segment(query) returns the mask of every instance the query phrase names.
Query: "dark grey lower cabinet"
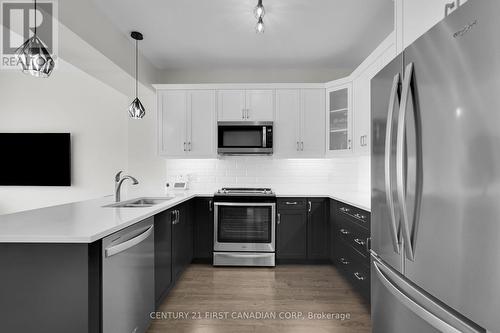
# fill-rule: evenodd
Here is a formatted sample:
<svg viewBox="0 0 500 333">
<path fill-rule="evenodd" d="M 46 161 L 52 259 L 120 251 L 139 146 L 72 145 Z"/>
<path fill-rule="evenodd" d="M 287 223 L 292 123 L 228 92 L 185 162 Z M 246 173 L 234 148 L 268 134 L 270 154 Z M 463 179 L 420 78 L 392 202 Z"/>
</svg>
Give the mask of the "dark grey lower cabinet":
<svg viewBox="0 0 500 333">
<path fill-rule="evenodd" d="M 166 295 L 172 285 L 172 228 L 173 214 L 171 209 L 158 214 L 154 217 L 155 239 L 155 296 L 156 306 L 158 306 Z"/>
<path fill-rule="evenodd" d="M 329 199 L 329 245 L 330 243 L 329 250 L 329 258 L 332 263 L 335 263 L 336 257 L 335 241 L 337 228 L 336 229 L 335 219 L 337 207 L 337 203 L 334 199 Z"/>
<path fill-rule="evenodd" d="M 307 214 L 305 207 L 295 203 L 299 200 L 291 200 L 278 200 L 278 210 L 276 238 L 276 257 L 278 260 L 289 259 L 305 260 L 307 257 Z"/>
<path fill-rule="evenodd" d="M 334 244 L 334 251 L 332 254 L 332 262 L 339 269 L 354 288 L 359 293 L 364 297 L 368 303 L 370 300 L 370 251 L 369 247 L 370 241 L 370 213 L 361 209 L 335 200 L 331 205 L 332 218 L 330 223 L 332 228 L 331 239 L 331 243 Z"/>
<path fill-rule="evenodd" d="M 193 203 L 194 219 L 194 259 L 197 259 L 205 261 L 211 261 L 213 258 L 214 223 L 213 216 L 213 198 L 196 198 Z"/>
<path fill-rule="evenodd" d="M 90 244 L 40 244 L 4 243 L 0 244 L 0 332 L 18 332 L 85 333 L 101 331 L 101 311 L 102 307 L 100 286 L 101 280 L 101 240 Z"/>
<path fill-rule="evenodd" d="M 191 263 L 193 256 L 193 223 L 191 206 L 191 202 L 187 202 L 173 208 L 174 214 L 174 219 L 172 223 L 172 276 L 173 282 L 177 281 L 185 268 Z"/>
<path fill-rule="evenodd" d="M 307 203 L 308 207 L 307 237 L 308 237 L 307 243 L 308 247 L 307 256 L 308 254 L 308 259 L 315 260 L 329 260 L 329 218 L 328 203 L 327 199 L 321 198 L 309 198 Z"/>
<path fill-rule="evenodd" d="M 277 259 L 282 262 L 293 261 L 328 262 L 329 256 L 329 230 L 330 230 L 328 218 L 329 215 L 327 198 L 279 198 L 277 204 L 277 229 L 276 244 L 277 248 L 276 253 Z"/>
</svg>

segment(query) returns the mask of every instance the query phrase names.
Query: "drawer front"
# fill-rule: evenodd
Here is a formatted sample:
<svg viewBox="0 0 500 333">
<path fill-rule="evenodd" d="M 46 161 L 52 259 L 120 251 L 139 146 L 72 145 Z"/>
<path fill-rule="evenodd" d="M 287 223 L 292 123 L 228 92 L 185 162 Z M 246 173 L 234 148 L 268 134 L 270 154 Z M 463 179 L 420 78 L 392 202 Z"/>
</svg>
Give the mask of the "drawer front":
<svg viewBox="0 0 500 333">
<path fill-rule="evenodd" d="M 339 217 L 343 217 L 351 221 L 368 230 L 370 230 L 370 213 L 356 207 L 351 206 L 343 203 L 339 201 L 337 205 L 337 210 Z"/>
<path fill-rule="evenodd" d="M 347 244 L 353 248 L 369 262 L 369 238 L 370 236 L 368 231 L 347 219 L 341 217 L 337 220 L 336 229 L 336 236 Z"/>
<path fill-rule="evenodd" d="M 336 244 L 336 266 L 339 267 L 349 281 L 353 284 L 356 289 L 365 299 L 369 299 L 370 295 L 370 270 L 369 265 L 359 260 L 359 256 L 349 247 L 340 242 Z"/>
<path fill-rule="evenodd" d="M 306 202 L 307 202 L 306 198 L 281 198 L 280 200 L 279 198 L 277 202 L 278 206 L 278 210 L 282 209 L 291 210 L 291 209 L 304 210 L 306 209 Z"/>
</svg>

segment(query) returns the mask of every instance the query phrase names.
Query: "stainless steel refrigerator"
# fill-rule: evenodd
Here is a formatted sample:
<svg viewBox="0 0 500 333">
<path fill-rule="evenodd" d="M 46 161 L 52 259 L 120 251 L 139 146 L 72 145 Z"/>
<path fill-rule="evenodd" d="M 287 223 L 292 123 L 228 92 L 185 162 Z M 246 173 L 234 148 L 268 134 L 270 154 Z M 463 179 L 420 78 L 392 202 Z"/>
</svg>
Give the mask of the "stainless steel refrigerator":
<svg viewBox="0 0 500 333">
<path fill-rule="evenodd" d="M 407 48 L 372 80 L 372 217 L 372 245 L 371 284 L 373 333 L 479 332 L 500 332 L 500 0 L 469 0 Z"/>
</svg>

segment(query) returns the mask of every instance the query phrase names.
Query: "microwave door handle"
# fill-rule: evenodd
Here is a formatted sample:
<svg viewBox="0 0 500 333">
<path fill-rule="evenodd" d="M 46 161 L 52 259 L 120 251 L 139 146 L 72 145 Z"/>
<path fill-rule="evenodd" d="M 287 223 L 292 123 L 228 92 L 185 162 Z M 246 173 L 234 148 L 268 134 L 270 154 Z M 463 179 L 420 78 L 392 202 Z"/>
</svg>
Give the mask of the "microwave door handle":
<svg viewBox="0 0 500 333">
<path fill-rule="evenodd" d="M 263 126 L 262 129 L 262 147 L 265 148 L 267 147 L 266 128 L 266 126 Z"/>
</svg>

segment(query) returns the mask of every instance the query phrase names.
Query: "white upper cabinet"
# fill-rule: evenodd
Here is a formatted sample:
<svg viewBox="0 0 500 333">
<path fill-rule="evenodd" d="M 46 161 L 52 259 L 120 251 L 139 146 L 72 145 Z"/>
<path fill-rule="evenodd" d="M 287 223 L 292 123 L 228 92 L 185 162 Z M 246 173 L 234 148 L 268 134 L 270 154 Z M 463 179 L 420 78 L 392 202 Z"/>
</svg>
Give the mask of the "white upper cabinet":
<svg viewBox="0 0 500 333">
<path fill-rule="evenodd" d="M 399 8 L 401 8 L 397 14 L 402 16 L 401 22 L 402 26 L 401 34 L 403 41 L 403 48 L 405 48 L 414 42 L 418 38 L 440 21 L 445 17 L 445 5 L 455 2 L 454 7 L 448 12 L 450 13 L 457 8 L 455 0 L 397 0 Z M 460 0 L 461 5 L 468 0 Z"/>
<path fill-rule="evenodd" d="M 172 157 L 183 157 L 186 153 L 186 134 L 187 136 L 186 125 L 187 95 L 187 91 L 173 90 L 169 91 L 158 91 L 158 110 L 159 132 L 159 153 L 162 155 Z"/>
<path fill-rule="evenodd" d="M 274 117 L 274 90 L 270 89 L 265 90 L 218 90 L 218 120 L 223 121 L 273 121 Z"/>
<path fill-rule="evenodd" d="M 274 121 L 274 90 L 246 90 L 246 120 L 255 121 Z"/>
<path fill-rule="evenodd" d="M 325 140 L 324 129 L 325 117 L 324 113 L 325 107 L 325 89 L 278 89 L 276 92 L 276 116 L 275 129 L 276 155 L 283 157 L 324 157 L 325 150 L 324 145 Z"/>
<path fill-rule="evenodd" d="M 371 63 L 353 80 L 353 98 L 354 120 L 354 137 L 353 144 L 355 152 L 361 154 L 370 154 L 371 138 L 370 132 L 371 98 L 371 79 L 396 56 L 396 48 L 395 43 L 387 48 L 383 53 L 379 54 L 377 58 L 373 58 Z"/>
<path fill-rule="evenodd" d="M 215 145 L 216 137 L 215 91 L 211 90 L 168 90 L 158 92 L 159 132 L 159 153 L 163 156 L 175 158 L 216 157 L 216 152 Z"/>
<path fill-rule="evenodd" d="M 328 103 L 326 119 L 326 129 L 327 133 L 326 138 L 327 155 L 352 152 L 352 83 L 348 83 L 339 86 L 333 87 L 327 89 L 327 103 Z"/>
<path fill-rule="evenodd" d="M 300 147 L 300 89 L 278 89 L 276 92 L 276 119 L 274 129 L 274 140 L 275 146 L 274 150 L 276 155 L 286 157 L 294 157 L 298 155 Z"/>
<path fill-rule="evenodd" d="M 215 92 L 212 90 L 197 90 L 188 92 L 188 118 L 187 123 L 188 135 L 187 139 L 188 143 L 188 155 L 195 157 L 212 157 L 216 155 L 216 123 L 215 100 Z"/>
<path fill-rule="evenodd" d="M 300 148 L 302 157 L 324 157 L 325 153 L 325 89 L 301 89 L 301 139 Z"/>
<path fill-rule="evenodd" d="M 246 106 L 245 101 L 246 97 L 245 90 L 218 90 L 218 120 L 231 121 L 238 121 L 245 120 L 245 112 Z"/>
</svg>

